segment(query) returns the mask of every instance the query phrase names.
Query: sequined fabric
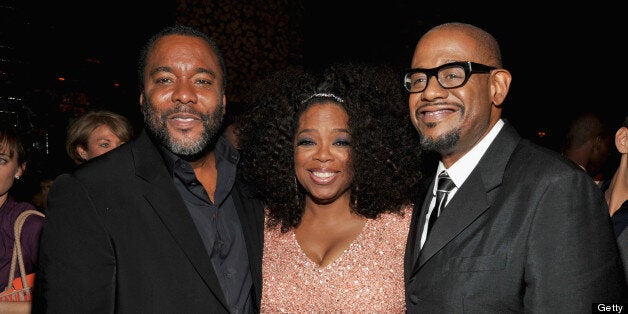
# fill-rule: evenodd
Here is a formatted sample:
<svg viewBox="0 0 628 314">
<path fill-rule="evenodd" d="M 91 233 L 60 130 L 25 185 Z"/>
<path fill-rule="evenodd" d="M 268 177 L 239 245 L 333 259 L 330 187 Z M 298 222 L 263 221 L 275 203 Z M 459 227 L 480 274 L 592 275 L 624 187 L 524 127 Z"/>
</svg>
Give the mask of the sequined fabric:
<svg viewBox="0 0 628 314">
<path fill-rule="evenodd" d="M 292 231 L 281 234 L 278 228 L 271 230 L 267 229 L 264 236 L 262 313 L 401 313 L 405 311 L 403 259 L 411 216 L 411 209 L 407 208 L 403 217 L 395 214 L 385 214 L 376 220 L 368 219 L 362 232 L 340 257 L 327 266 L 322 268 L 310 260 L 301 249 Z"/>
</svg>

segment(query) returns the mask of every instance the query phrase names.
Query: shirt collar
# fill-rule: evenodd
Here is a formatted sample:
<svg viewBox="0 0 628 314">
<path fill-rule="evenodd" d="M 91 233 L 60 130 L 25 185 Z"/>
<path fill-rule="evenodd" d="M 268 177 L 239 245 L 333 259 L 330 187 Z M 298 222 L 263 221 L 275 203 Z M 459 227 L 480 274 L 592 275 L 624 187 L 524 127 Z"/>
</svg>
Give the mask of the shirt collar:
<svg viewBox="0 0 628 314">
<path fill-rule="evenodd" d="M 438 165 L 436 175 L 438 175 L 442 170 L 446 170 L 448 174 L 457 187 L 461 186 L 473 170 L 475 168 L 486 151 L 504 125 L 504 121 L 500 118 L 489 132 L 477 144 L 457 161 L 448 169 L 445 169 L 444 164 L 440 160 Z"/>
<path fill-rule="evenodd" d="M 216 160 L 217 168 L 221 161 L 226 161 L 230 164 L 237 165 L 240 157 L 238 150 L 233 147 L 223 136 L 220 136 L 215 145 L 214 150 Z M 162 145 L 157 145 L 170 175 L 173 176 L 174 171 L 176 163 L 184 162 L 188 163 L 173 153 L 168 149 Z"/>
</svg>

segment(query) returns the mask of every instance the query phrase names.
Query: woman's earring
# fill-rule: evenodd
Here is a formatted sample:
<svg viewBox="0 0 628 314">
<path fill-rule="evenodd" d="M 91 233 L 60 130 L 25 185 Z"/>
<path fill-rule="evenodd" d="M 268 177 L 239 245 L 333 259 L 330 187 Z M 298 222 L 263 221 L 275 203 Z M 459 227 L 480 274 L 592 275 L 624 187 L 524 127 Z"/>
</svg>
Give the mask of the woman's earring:
<svg viewBox="0 0 628 314">
<path fill-rule="evenodd" d="M 359 190 L 357 186 L 354 189 L 354 190 L 351 195 L 352 200 L 353 199 L 352 203 L 353 205 L 353 209 L 356 210 L 358 209 L 358 198 L 357 194 Z"/>
<path fill-rule="evenodd" d="M 17 180 L 21 179 L 19 178 L 21 177 L 16 175 L 15 178 Z"/>
<path fill-rule="evenodd" d="M 294 189 L 296 201 L 299 207 L 301 205 L 300 202 L 301 202 L 299 190 L 298 183 L 296 176 L 296 175 L 292 178 L 294 178 Z"/>
</svg>

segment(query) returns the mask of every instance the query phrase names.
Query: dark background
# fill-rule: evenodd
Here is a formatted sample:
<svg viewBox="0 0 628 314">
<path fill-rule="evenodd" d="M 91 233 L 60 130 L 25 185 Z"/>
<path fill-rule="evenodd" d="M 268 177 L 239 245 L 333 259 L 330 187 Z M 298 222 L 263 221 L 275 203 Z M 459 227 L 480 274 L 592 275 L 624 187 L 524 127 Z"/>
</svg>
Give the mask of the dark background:
<svg viewBox="0 0 628 314">
<path fill-rule="evenodd" d="M 607 38 L 617 30 L 618 19 L 612 18 L 619 9 L 603 4 L 547 8 L 548 3 L 512 3 L 493 6 L 394 0 L 369 3 L 362 1 L 255 1 L 246 3 L 235 1 L 90 1 L 78 2 L 60 1 L 24 2 L 1 0 L 14 9 L 9 15 L 0 16 L 2 31 L 9 38 L 20 66 L 9 87 L 0 91 L 0 95 L 18 92 L 27 94 L 37 125 L 45 119 L 50 144 L 57 148 L 55 156 L 66 155 L 59 150 L 68 121 L 80 113 L 73 104 L 63 105 L 64 97 L 86 98 L 91 110 L 101 106 L 126 115 L 139 127 L 140 123 L 136 69 L 137 54 L 144 41 L 162 27 L 177 22 L 192 24 L 210 24 L 209 31 L 213 36 L 227 37 L 218 41 L 227 59 L 248 58 L 240 56 L 231 42 L 241 37 L 225 30 L 220 23 L 234 18 L 255 25 L 258 12 L 267 11 L 263 21 L 283 16 L 290 29 L 298 35 L 297 58 L 273 63 L 274 59 L 259 62 L 267 67 L 232 66 L 229 70 L 232 74 L 242 70 L 260 76 L 289 63 L 299 62 L 315 67 L 342 60 L 359 60 L 386 63 L 400 70 L 409 66 L 416 42 L 422 33 L 434 25 L 448 21 L 470 22 L 491 32 L 501 44 L 505 67 L 514 74 L 511 89 L 504 108 L 504 116 L 513 122 L 523 136 L 555 149 L 569 120 L 579 111 L 590 110 L 603 114 L 612 126 L 619 125 L 626 113 L 626 105 L 610 99 L 610 94 L 617 88 L 606 72 L 614 59 L 624 60 L 624 54 Z M 242 90 L 234 87 L 228 94 L 229 105 L 238 106 L 237 97 Z M 58 101 L 67 112 L 55 113 Z M 46 96 L 59 98 L 51 105 Z M 245 42 L 240 49 L 248 49 Z"/>
</svg>

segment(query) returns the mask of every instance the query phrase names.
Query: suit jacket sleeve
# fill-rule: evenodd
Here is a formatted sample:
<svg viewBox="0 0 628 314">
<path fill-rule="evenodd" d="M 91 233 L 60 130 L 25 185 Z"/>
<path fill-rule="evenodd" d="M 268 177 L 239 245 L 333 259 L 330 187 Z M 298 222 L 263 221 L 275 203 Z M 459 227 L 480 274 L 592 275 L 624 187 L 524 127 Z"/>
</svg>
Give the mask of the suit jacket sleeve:
<svg viewBox="0 0 628 314">
<path fill-rule="evenodd" d="M 625 283 L 621 268 L 617 247 L 604 201 L 599 190 L 588 177 L 579 173 L 573 175 L 557 177 L 555 181 L 540 185 L 547 190 L 542 192 L 527 242 L 529 255 L 525 259 L 525 281 L 527 286 L 524 297 L 525 309 L 535 313 L 547 312 L 552 309 L 573 313 L 582 313 L 590 311 L 593 302 L 626 302 Z"/>
<path fill-rule="evenodd" d="M 116 270 L 112 245 L 108 239 L 100 216 L 85 190 L 72 175 L 62 175 L 56 179 L 49 195 L 49 204 L 42 234 L 40 249 L 40 271 L 42 275 L 37 277 L 33 307 L 33 314 L 44 311 L 52 313 L 65 313 L 69 309 L 83 313 L 113 313 Z"/>
</svg>

